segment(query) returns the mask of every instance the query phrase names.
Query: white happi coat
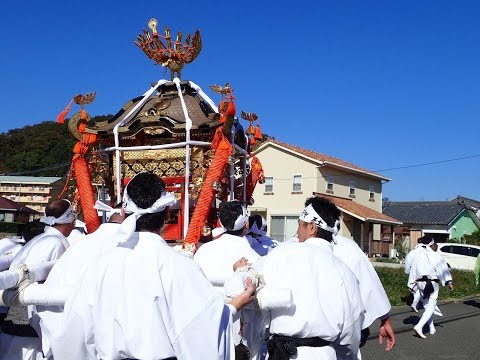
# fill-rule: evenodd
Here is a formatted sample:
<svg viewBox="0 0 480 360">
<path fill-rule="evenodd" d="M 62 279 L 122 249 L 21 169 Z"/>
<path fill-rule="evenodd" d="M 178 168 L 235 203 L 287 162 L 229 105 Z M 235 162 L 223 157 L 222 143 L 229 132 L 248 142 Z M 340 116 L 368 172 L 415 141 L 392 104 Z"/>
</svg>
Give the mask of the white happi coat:
<svg viewBox="0 0 480 360">
<path fill-rule="evenodd" d="M 130 240 L 108 251 L 89 268 L 75 292 L 67 301 L 61 325 L 54 335 L 52 345 L 54 359 L 100 359 L 105 360 L 131 358 L 146 360 L 174 357 L 181 359 L 232 359 L 233 344 L 231 340 L 231 316 L 235 311 L 231 305 L 225 305 L 223 297 L 211 285 L 194 262 L 170 248 L 160 236 L 152 233 L 141 232 L 134 234 Z"/>
<path fill-rule="evenodd" d="M 14 237 L 10 238 L 4 238 L 0 240 L 0 272 L 9 268 L 10 264 L 14 257 L 20 250 L 25 242 L 23 238 L 19 237 Z"/>
<path fill-rule="evenodd" d="M 62 233 L 53 227 L 46 226 L 43 233 L 30 240 L 16 255 L 11 265 L 11 268 L 20 264 L 25 264 L 28 266 L 36 265 L 58 259 L 65 251 L 68 246 L 66 238 Z M 0 360 L 13 360 L 22 359 L 26 360 L 43 359 L 40 338 L 34 338 L 14 336 L 4 334 L 0 334 Z M 28 310 L 30 320 L 29 321 L 33 328 L 40 334 L 40 328 L 38 322 L 39 319 L 34 315 L 34 307 L 29 305 Z"/>
<path fill-rule="evenodd" d="M 106 251 L 114 247 L 118 244 L 115 234 L 118 230 L 121 224 L 113 223 L 104 223 L 93 233 L 86 235 L 82 235 L 83 239 L 77 241 L 70 247 L 67 250 L 54 266 L 50 272 L 47 279 L 44 284 L 53 288 L 68 291 L 77 286 L 88 268 Z M 40 320 L 40 326 L 42 334 L 42 348 L 45 356 L 51 356 L 51 343 L 52 333 L 59 327 L 62 317 L 63 307 L 57 306 L 36 306 L 36 312 Z"/>
<path fill-rule="evenodd" d="M 211 241 L 201 246 L 194 255 L 194 260 L 200 267 L 203 271 L 207 279 L 223 294 L 223 286 L 226 280 L 232 277 L 234 273 L 233 268 L 234 263 L 244 256 L 250 263 L 257 261 L 260 257 L 250 246 L 246 238 L 228 234 L 224 234 L 219 238 Z"/>
<path fill-rule="evenodd" d="M 387 314 L 391 310 L 391 305 L 381 282 L 372 264 L 354 240 L 341 236 L 336 235 L 333 247 L 333 252 L 340 260 L 346 264 L 356 277 L 358 279 L 361 299 L 366 310 L 364 320 L 362 325 L 362 329 L 369 327 L 376 319 Z"/>
<path fill-rule="evenodd" d="M 359 345 L 362 325 L 364 317 L 364 308 L 362 303 L 357 279 L 347 266 L 334 255 L 331 246 L 327 241 L 317 238 L 311 238 L 302 243 L 296 242 L 285 244 L 274 249 L 257 264 L 268 286 L 280 288 L 288 288 L 292 290 L 294 306 L 287 310 L 271 310 L 270 333 L 303 338 L 319 337 L 333 344 L 325 347 L 299 347 L 296 359 L 300 360 L 309 359 L 337 359 L 337 355 L 343 359 L 356 359 Z"/>
</svg>

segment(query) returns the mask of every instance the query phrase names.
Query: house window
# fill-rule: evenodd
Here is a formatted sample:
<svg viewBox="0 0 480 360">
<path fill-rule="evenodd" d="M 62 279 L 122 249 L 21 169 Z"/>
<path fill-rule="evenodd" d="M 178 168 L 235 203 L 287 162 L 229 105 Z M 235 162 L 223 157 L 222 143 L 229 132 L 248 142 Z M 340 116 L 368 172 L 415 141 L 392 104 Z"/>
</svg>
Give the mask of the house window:
<svg viewBox="0 0 480 360">
<path fill-rule="evenodd" d="M 280 242 L 283 242 L 292 238 L 297 233 L 298 227 L 298 216 L 271 216 L 270 229 L 270 234 L 271 238 Z"/>
<path fill-rule="evenodd" d="M 273 177 L 265 177 L 265 193 L 273 193 Z"/>
<path fill-rule="evenodd" d="M 330 193 L 332 194 L 334 193 L 333 189 L 334 181 L 334 177 L 332 176 L 327 176 L 326 181 L 326 193 Z"/>
<path fill-rule="evenodd" d="M 355 193 L 356 185 L 354 180 L 351 180 L 349 183 L 349 197 L 355 198 Z"/>
<path fill-rule="evenodd" d="M 302 190 L 302 175 L 294 175 L 293 178 L 293 192 L 301 192 Z"/>
<path fill-rule="evenodd" d="M 370 186 L 369 189 L 369 201 L 375 201 L 375 188 L 374 186 Z"/>
<path fill-rule="evenodd" d="M 3 221 L 1 222 L 5 221 L 5 214 L 4 213 L 0 213 L 0 221 Z"/>
</svg>

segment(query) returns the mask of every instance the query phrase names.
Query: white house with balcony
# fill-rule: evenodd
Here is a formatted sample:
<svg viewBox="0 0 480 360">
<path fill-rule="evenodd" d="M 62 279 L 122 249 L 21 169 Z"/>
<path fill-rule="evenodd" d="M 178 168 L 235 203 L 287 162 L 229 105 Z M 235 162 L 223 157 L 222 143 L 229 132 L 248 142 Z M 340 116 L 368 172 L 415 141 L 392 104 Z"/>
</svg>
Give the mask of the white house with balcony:
<svg viewBox="0 0 480 360">
<path fill-rule="evenodd" d="M 388 255 L 393 246 L 393 227 L 403 223 L 382 213 L 382 185 L 391 179 L 342 160 L 323 154 L 275 140 L 269 139 L 258 147 L 254 152 L 263 165 L 266 183 L 257 185 L 253 194 L 254 204 L 250 207 L 251 213 L 259 213 L 267 219 L 269 235 L 279 241 L 284 241 L 292 237 L 297 232 L 298 216 L 303 209 L 306 198 L 313 196 L 324 196 L 333 201 L 342 212 L 341 235 L 354 239 L 368 255 Z"/>
</svg>

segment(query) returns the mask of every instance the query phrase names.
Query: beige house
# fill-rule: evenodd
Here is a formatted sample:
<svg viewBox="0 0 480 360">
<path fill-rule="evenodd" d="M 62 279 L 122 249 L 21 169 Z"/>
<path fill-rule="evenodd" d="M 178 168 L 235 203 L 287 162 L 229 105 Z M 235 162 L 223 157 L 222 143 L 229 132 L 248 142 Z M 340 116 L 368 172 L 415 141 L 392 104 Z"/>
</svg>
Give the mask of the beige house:
<svg viewBox="0 0 480 360">
<path fill-rule="evenodd" d="M 259 213 L 267 219 L 269 235 L 279 241 L 284 241 L 292 237 L 297 231 L 298 217 L 308 196 L 324 196 L 333 201 L 342 212 L 342 218 L 340 234 L 355 240 L 368 255 L 388 255 L 393 247 L 393 226 L 402 224 L 397 220 L 382 214 L 382 184 L 392 180 L 388 178 L 339 159 L 323 154 L 298 147 L 268 138 L 254 153 L 260 160 L 263 166 L 266 178 L 264 184 L 257 184 L 253 194 L 254 204 L 250 207 L 251 213 Z"/>
<path fill-rule="evenodd" d="M 0 196 L 1 196 L 14 202 L 30 208 L 42 214 L 43 214 L 46 206 L 50 201 L 52 197 L 56 196 L 62 191 L 64 184 L 61 177 L 46 177 L 24 176 L 0 176 Z"/>
</svg>

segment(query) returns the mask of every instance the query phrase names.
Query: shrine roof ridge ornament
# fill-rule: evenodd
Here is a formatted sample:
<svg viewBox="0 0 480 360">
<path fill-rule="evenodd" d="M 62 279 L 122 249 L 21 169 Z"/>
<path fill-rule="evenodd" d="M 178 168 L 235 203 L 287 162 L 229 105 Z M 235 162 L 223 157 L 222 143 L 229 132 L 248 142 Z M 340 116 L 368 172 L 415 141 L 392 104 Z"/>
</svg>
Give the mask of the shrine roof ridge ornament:
<svg viewBox="0 0 480 360">
<path fill-rule="evenodd" d="M 202 42 L 199 28 L 197 29 L 192 38 L 191 34 L 187 34 L 183 43 L 182 42 L 183 32 L 178 32 L 175 40 L 172 40 L 170 30 L 167 25 L 165 28 L 165 35 L 160 35 L 157 31 L 158 20 L 152 18 L 148 23 L 151 32 L 143 28 L 143 33 L 139 33 L 137 39 L 134 43 L 151 59 L 158 65 L 169 68 L 172 81 L 176 75 L 179 79 L 184 65 L 194 61 L 201 51 L 202 47 Z"/>
</svg>

